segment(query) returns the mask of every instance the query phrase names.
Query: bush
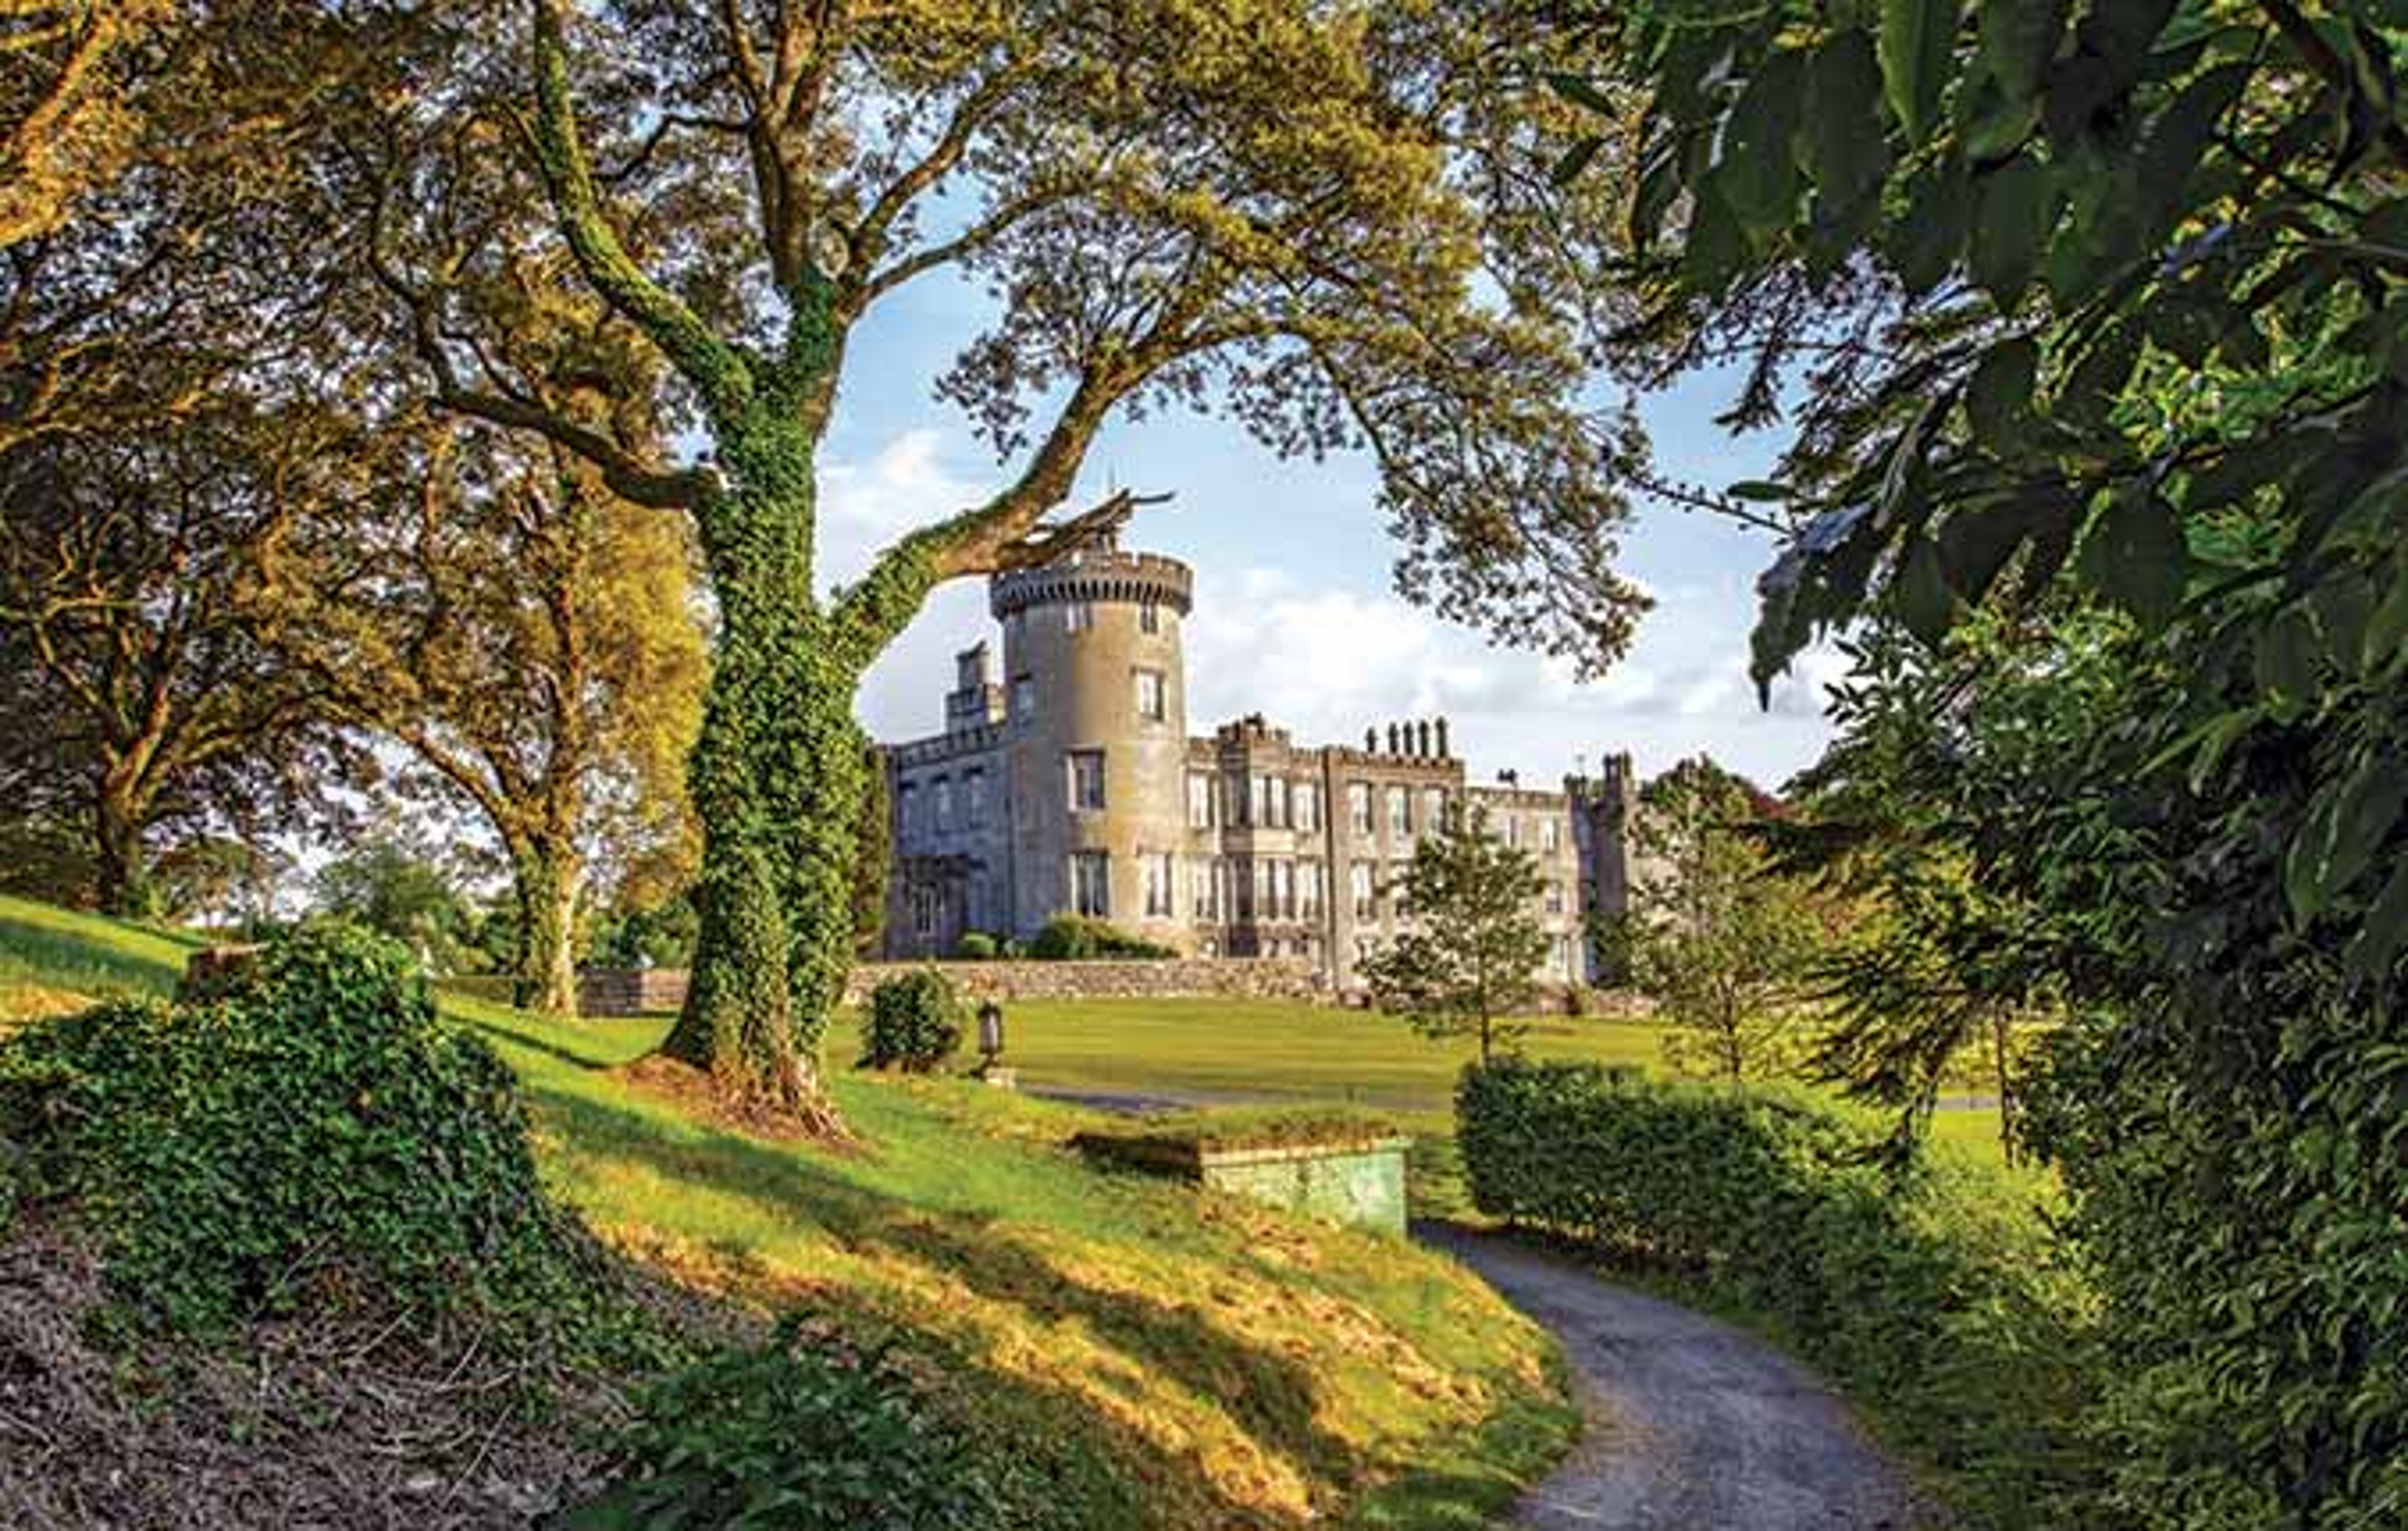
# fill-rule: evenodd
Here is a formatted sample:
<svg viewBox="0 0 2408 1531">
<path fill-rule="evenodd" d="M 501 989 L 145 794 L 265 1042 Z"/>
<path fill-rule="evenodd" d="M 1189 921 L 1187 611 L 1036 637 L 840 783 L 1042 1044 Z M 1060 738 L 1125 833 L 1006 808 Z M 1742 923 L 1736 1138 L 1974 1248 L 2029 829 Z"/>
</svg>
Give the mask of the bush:
<svg viewBox="0 0 2408 1531">
<path fill-rule="evenodd" d="M 966 1450 L 960 1423 L 942 1417 L 935 1368 L 882 1342 L 860 1348 L 831 1331 L 791 1318 L 766 1347 L 729 1350 L 656 1382 L 636 1399 L 636 1417 L 617 1443 L 619 1481 L 566 1518 L 567 1531 L 678 1531 L 681 1528 L 774 1527 L 781 1531 L 977 1531 L 1021 1523 L 989 1480 L 980 1449 Z"/>
<path fill-rule="evenodd" d="M 864 1052 L 855 1066 L 925 1074 L 938 1068 L 960 1048 L 965 1030 L 962 1008 L 948 980 L 932 969 L 918 969 L 886 980 L 874 989 L 864 1032 Z"/>
<path fill-rule="evenodd" d="M 1467 1070 L 1457 1091 L 1459 1138 L 1471 1197 L 1481 1211 L 1570 1238 L 1611 1262 L 1658 1271 L 1758 1319 L 1883 1415 L 1894 1435 L 1926 1453 L 1956 1483 L 1973 1524 L 2010 1526 L 2080 1524 L 2063 1512 L 2093 1487 L 2097 1467 L 2073 1425 L 2100 1386 L 2088 1297 L 2025 1192 L 2000 1176 L 1953 1164 L 1885 1167 L 1880 1157 L 1886 1123 L 1791 1091 L 1653 1084 L 1592 1065 L 1509 1061 Z"/>
<path fill-rule="evenodd" d="M 1177 955 L 1171 949 L 1124 932 L 1105 922 L 1081 916 L 1064 915 L 1052 919 L 1027 945 L 1026 955 L 1037 960 L 1165 959 Z"/>
<path fill-rule="evenodd" d="M 584 1311 L 597 1256 L 575 1222 L 548 1202 L 539 1185 L 512 1076 L 482 1043 L 440 1025 L 408 953 L 389 940 L 351 929 L 314 926 L 265 948 L 175 1003 L 122 1002 L 32 1026 L 0 1040 L 0 1138 L 17 1146 L 19 1194 L 60 1209 L 95 1234 L 118 1314 L 141 1330 L 206 1334 L 256 1314 L 294 1311 L 316 1295 L 361 1293 L 415 1313 L 473 1311 L 553 1325 Z"/>
<path fill-rule="evenodd" d="M 968 931 L 959 938 L 953 954 L 956 960 L 981 962 L 996 960 L 999 954 L 1000 947 L 996 937 L 984 932 Z"/>
</svg>

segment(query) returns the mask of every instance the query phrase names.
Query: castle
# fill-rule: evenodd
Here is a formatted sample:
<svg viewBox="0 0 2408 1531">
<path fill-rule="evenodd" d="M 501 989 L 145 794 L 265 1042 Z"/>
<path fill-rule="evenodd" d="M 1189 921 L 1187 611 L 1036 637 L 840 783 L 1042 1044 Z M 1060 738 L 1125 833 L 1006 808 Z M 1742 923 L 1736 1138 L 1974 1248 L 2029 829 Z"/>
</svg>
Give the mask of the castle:
<svg viewBox="0 0 2408 1531">
<path fill-rule="evenodd" d="M 1041 565 L 994 576 L 989 607 L 1003 630 L 1001 668 L 985 641 L 959 654 L 942 735 L 883 748 L 895 857 L 884 947 L 893 959 L 947 956 L 970 931 L 1024 939 L 1062 912 L 1092 916 L 1193 957 L 1300 957 L 1331 987 L 1354 988 L 1358 965 L 1399 928 L 1389 888 L 1416 843 L 1459 805 L 1484 816 L 1488 831 L 1530 852 L 1544 881 L 1536 913 L 1552 937 L 1541 980 L 1562 986 L 1598 977 L 1586 916 L 1627 907 L 1630 860 L 1627 831 L 1635 782 L 1627 755 L 1609 756 L 1600 780 L 1568 779 L 1558 791 L 1470 782 L 1442 718 L 1368 729 L 1362 747 L 1301 745 L 1256 714 L 1191 737 L 1186 725 L 1182 626 L 1193 605 L 1191 570 L 1169 557 L 1124 551 L 1108 537 Z"/>
</svg>

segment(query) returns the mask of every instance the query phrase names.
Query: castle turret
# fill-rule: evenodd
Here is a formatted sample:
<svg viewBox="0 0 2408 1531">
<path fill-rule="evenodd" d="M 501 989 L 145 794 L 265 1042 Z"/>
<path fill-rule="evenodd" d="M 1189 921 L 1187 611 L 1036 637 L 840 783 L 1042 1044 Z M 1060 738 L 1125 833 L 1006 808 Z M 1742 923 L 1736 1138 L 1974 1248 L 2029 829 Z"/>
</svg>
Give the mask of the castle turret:
<svg viewBox="0 0 2408 1531">
<path fill-rule="evenodd" d="M 1181 630 L 1192 605 L 1192 573 L 1176 560 L 1092 543 L 1050 565 L 999 575 L 990 583 L 990 608 L 1004 626 L 1005 745 L 1010 794 L 1011 929 L 1025 937 L 1060 911 L 1090 914 L 1168 945 L 1185 947 L 1188 928 L 1177 917 L 1177 854 L 1185 842 L 1184 789 L 1187 743 Z"/>
</svg>

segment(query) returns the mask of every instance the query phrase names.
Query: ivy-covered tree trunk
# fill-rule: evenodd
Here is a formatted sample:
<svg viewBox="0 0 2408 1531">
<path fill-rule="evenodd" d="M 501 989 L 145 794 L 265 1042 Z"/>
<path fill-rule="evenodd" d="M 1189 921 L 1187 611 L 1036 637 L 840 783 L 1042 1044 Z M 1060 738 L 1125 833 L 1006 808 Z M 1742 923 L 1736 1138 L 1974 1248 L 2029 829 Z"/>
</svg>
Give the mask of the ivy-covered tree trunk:
<svg viewBox="0 0 2408 1531">
<path fill-rule="evenodd" d="M 770 396 L 722 438 L 720 464 L 734 480 L 696 512 L 721 615 L 720 639 L 690 780 L 706 837 L 698 897 L 701 923 L 687 1003 L 663 1051 L 710 1072 L 730 1094 L 791 1109 L 823 1132 L 838 1127 L 819 1079 L 816 1052 L 851 966 L 857 820 L 867 781 L 865 741 L 852 712 L 855 680 L 848 646 L 837 643 L 811 588 L 814 422 L 810 412 Z"/>
</svg>

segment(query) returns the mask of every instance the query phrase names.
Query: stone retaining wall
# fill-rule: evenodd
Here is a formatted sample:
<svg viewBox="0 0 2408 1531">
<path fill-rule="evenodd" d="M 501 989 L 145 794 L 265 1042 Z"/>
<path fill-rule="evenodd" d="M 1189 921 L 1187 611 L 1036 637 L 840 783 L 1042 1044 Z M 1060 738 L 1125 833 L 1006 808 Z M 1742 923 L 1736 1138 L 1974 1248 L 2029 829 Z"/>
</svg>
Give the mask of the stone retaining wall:
<svg viewBox="0 0 2408 1531">
<path fill-rule="evenodd" d="M 859 1005 L 885 979 L 922 967 L 935 968 L 952 981 L 957 994 L 968 1000 L 1146 999 L 1157 998 L 1315 999 L 1327 997 L 1306 959 L 1216 959 L 949 962 L 856 965 L 847 986 L 846 1003 Z"/>
<path fill-rule="evenodd" d="M 579 1014 L 590 1017 L 626 1016 L 652 1013 L 673 1013 L 682 1009 L 689 980 L 685 969 L 661 968 L 637 970 L 586 968 L 579 971 Z"/>
<path fill-rule="evenodd" d="M 901 973 L 929 966 L 944 974 L 966 1000 L 1140 999 L 1161 998 L 1312 999 L 1326 998 L 1309 962 L 1303 959 L 1223 959 L 947 962 L 855 965 L 848 982 L 843 1003 L 861 1006 L 879 982 Z M 580 1011 L 588 1017 L 674 1012 L 683 1005 L 688 977 L 683 969 L 660 968 L 646 970 L 583 969 L 580 975 Z"/>
</svg>

